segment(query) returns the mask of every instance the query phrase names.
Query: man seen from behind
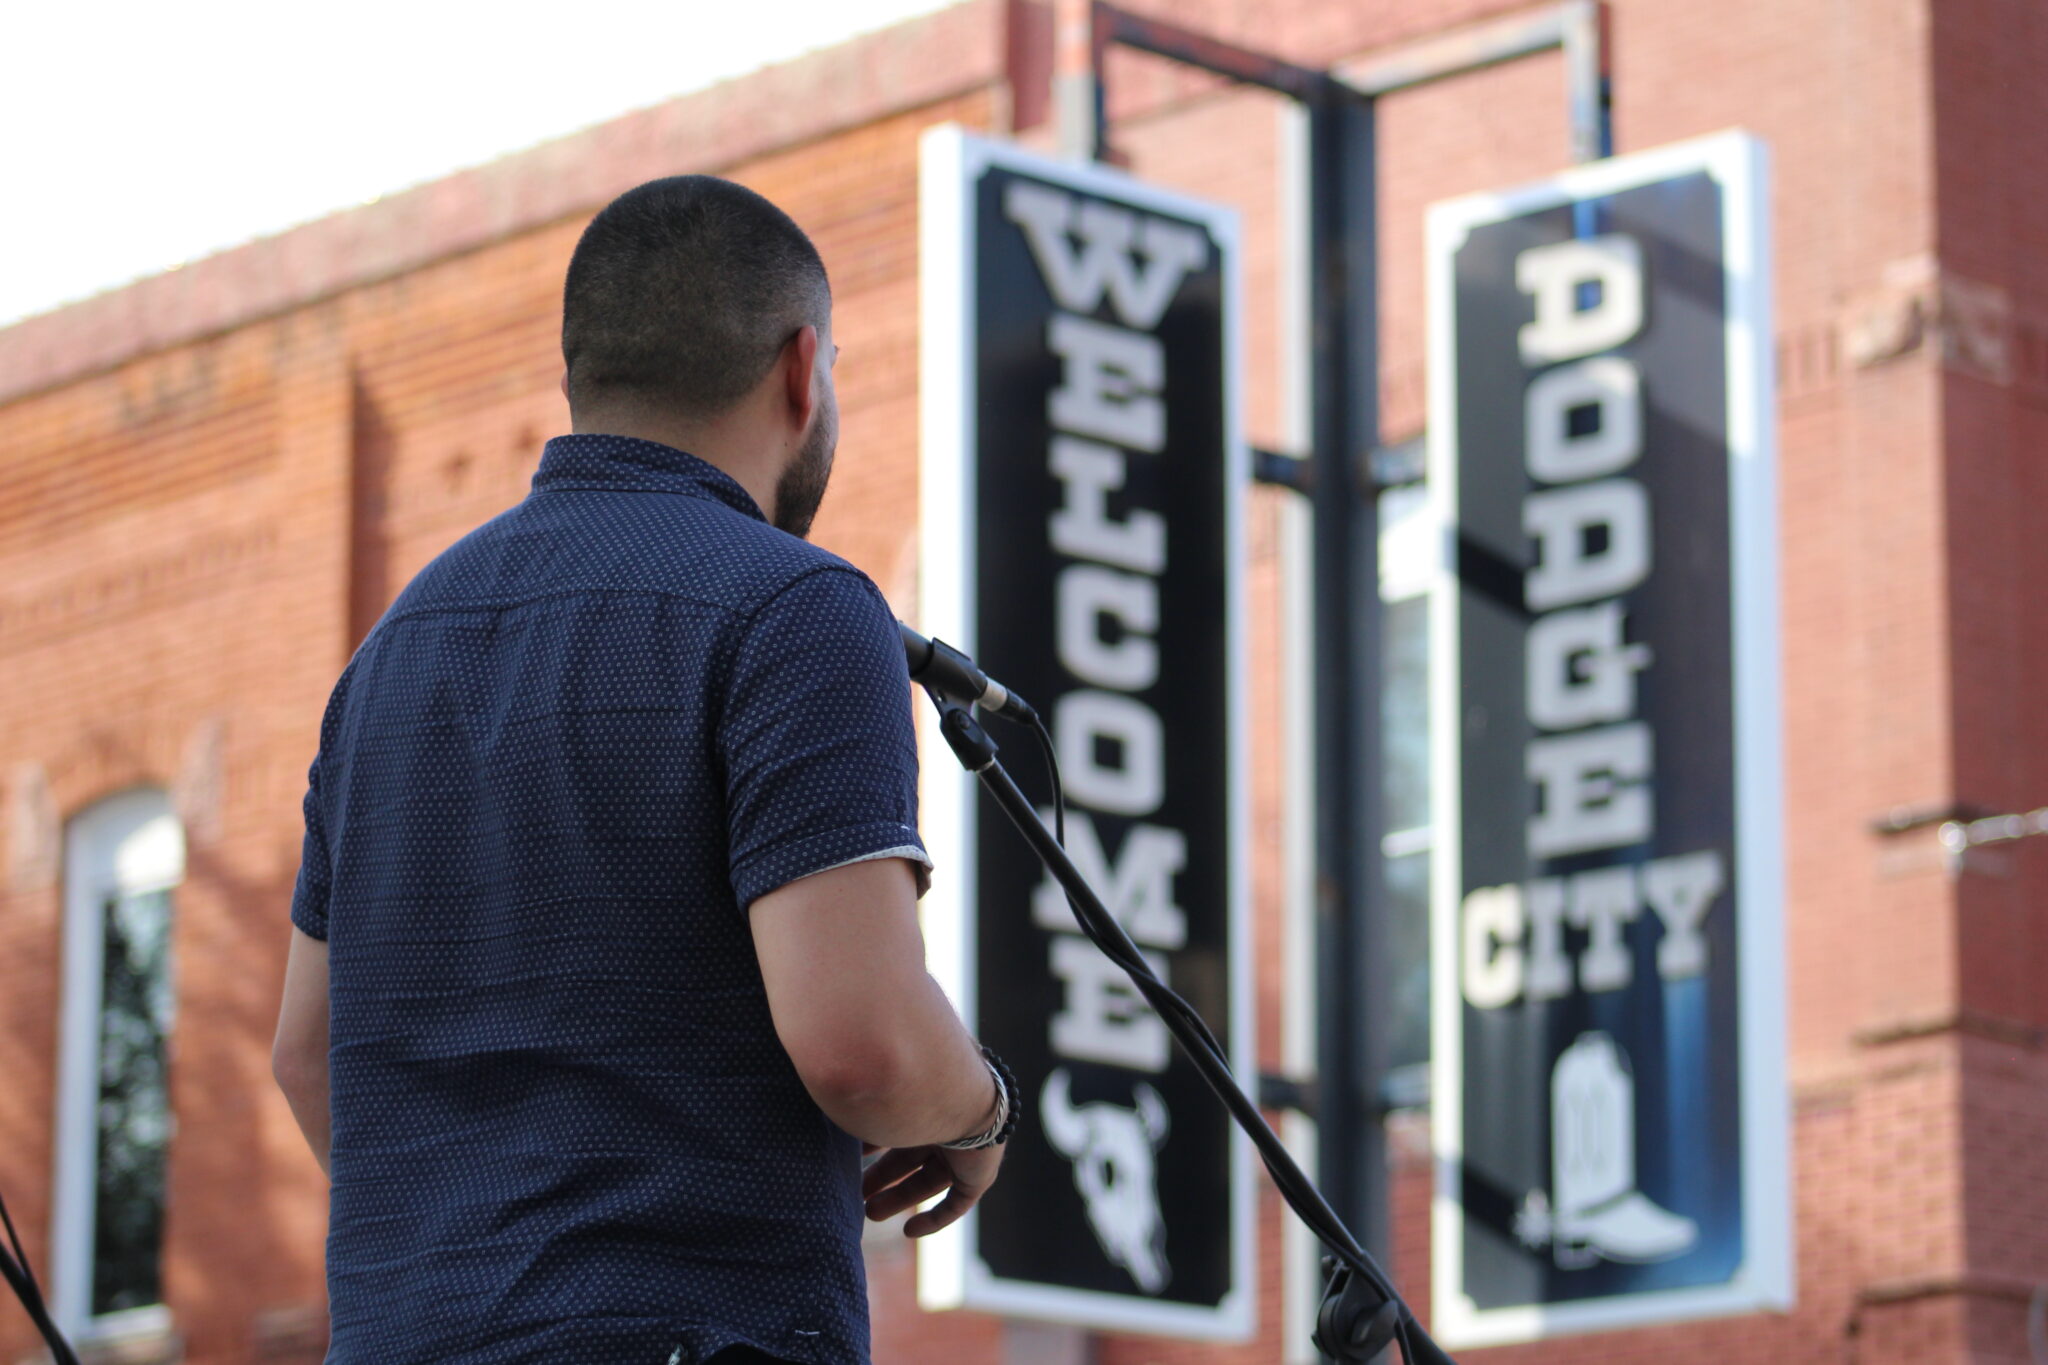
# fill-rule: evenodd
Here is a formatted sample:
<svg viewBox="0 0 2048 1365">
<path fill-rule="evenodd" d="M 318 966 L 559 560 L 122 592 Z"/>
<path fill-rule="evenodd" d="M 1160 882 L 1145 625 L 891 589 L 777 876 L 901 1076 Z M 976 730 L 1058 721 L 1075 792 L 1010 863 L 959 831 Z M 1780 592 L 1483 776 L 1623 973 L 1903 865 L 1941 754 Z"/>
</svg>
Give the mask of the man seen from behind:
<svg viewBox="0 0 2048 1365">
<path fill-rule="evenodd" d="M 329 697 L 304 800 L 305 835 L 273 1067 L 331 1183 L 327 1263 L 332 1365 L 746 1365 L 865 1365 L 870 1351 L 860 1218 L 885 1218 L 944 1193 L 904 1228 L 919 1237 L 957 1220 L 994 1181 L 1014 1097 L 925 970 L 915 907 L 930 865 L 916 828 L 916 762 L 904 655 L 890 609 L 866 575 L 804 539 L 828 482 L 837 434 L 830 288 L 820 256 L 794 221 L 756 193 L 712 176 L 682 176 L 643 184 L 610 204 L 584 231 L 566 274 L 563 345 L 573 433 L 547 442 L 526 498 L 450 546 L 412 579 L 356 650 Z M 863 1145 L 884 1150 L 863 1178 Z"/>
</svg>

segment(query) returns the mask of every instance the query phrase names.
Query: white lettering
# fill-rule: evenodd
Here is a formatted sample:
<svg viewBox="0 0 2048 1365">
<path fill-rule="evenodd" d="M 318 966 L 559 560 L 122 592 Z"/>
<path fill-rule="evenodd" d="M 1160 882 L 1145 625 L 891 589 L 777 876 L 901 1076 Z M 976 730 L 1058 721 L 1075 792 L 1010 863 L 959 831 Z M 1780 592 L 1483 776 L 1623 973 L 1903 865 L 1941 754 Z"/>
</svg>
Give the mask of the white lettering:
<svg viewBox="0 0 2048 1365">
<path fill-rule="evenodd" d="M 1142 573 L 1158 574 L 1166 563 L 1165 524 L 1158 511 L 1134 508 L 1122 522 L 1110 519 L 1106 494 L 1125 485 L 1127 456 L 1117 448 L 1062 435 L 1050 443 L 1050 469 L 1063 484 L 1063 505 L 1050 515 L 1050 540 L 1060 554 L 1093 560 Z"/>
<path fill-rule="evenodd" d="M 1706 969 L 1707 945 L 1700 926 L 1723 889 L 1724 861 L 1720 851 L 1708 850 L 1651 861 L 1638 868 L 1626 864 L 1596 868 L 1564 878 L 1540 878 L 1527 883 L 1478 889 L 1467 895 L 1460 911 L 1460 975 L 1464 996 L 1475 1009 L 1498 1009 L 1525 997 L 1534 1003 L 1569 995 L 1574 981 L 1587 993 L 1613 992 L 1630 986 L 1634 967 L 1627 926 L 1640 922 L 1646 903 L 1663 925 L 1657 953 L 1659 974 L 1666 981 L 1699 975 Z M 1576 960 L 1566 951 L 1562 928 L 1566 923 L 1587 933 Z"/>
<path fill-rule="evenodd" d="M 1074 197 L 1049 187 L 1020 180 L 1011 182 L 1004 195 L 1004 214 L 1020 227 L 1059 306 L 1077 313 L 1094 313 L 1107 292 L 1118 316 L 1131 326 L 1149 331 L 1158 324 L 1187 274 L 1207 263 L 1207 247 L 1203 234 L 1194 227 L 1146 216 L 1096 200 L 1082 200 L 1077 209 Z M 1133 257 L 1133 247 L 1149 263 L 1141 272 Z M 1070 234 L 1078 236 L 1084 247 L 1078 254 L 1072 248 Z"/>
<path fill-rule="evenodd" d="M 1072 811 L 1068 816 L 1066 851 L 1084 878 L 1135 941 L 1146 946 L 1173 949 L 1184 947 L 1187 931 L 1185 913 L 1176 903 L 1173 881 L 1186 864 L 1186 840 L 1182 832 L 1142 822 L 1130 827 L 1114 860 L 1105 855 L 1093 821 L 1084 812 Z M 1077 924 L 1060 885 L 1047 874 L 1033 895 L 1033 921 L 1042 928 L 1074 932 Z"/>
<path fill-rule="evenodd" d="M 1070 796 L 1080 803 L 1101 811 L 1137 816 L 1149 814 L 1158 808 L 1164 796 L 1163 734 L 1157 714 L 1133 698 L 1087 688 L 1066 694 L 1055 703 L 1054 731 L 1056 750 Z M 1115 759 L 1106 763 L 1098 753 L 1098 741 L 1113 741 L 1119 751 Z"/>
<path fill-rule="evenodd" d="M 1621 933 L 1621 924 L 1637 917 L 1638 903 L 1634 869 L 1623 864 L 1585 872 L 1570 878 L 1569 916 L 1573 925 L 1589 930 L 1589 942 L 1578 963 L 1580 985 L 1588 992 L 1617 990 L 1628 985 L 1632 974 L 1631 960 Z"/>
<path fill-rule="evenodd" d="M 1537 563 L 1524 578 L 1525 601 L 1531 610 L 1544 611 L 1626 591 L 1647 577 L 1650 566 L 1650 526 L 1648 500 L 1641 486 L 1629 480 L 1616 479 L 1533 493 L 1524 501 L 1524 530 L 1538 541 Z M 1595 529 L 1605 531 L 1606 544 L 1597 551 L 1589 548 L 1589 536 Z"/>
<path fill-rule="evenodd" d="M 1529 629 L 1527 649 L 1526 704 L 1531 721 L 1543 729 L 1564 730 L 1599 722 L 1624 720 L 1634 712 L 1636 696 L 1635 673 L 1650 663 L 1650 650 L 1644 645 L 1623 646 L 1623 609 L 1617 601 L 1591 607 L 1558 612 L 1537 620 Z"/>
<path fill-rule="evenodd" d="M 1075 564 L 1062 569 L 1056 579 L 1056 641 L 1059 660 L 1074 676 L 1094 685 L 1132 691 L 1145 689 L 1158 680 L 1158 648 L 1149 635 L 1159 626 L 1159 602 L 1157 581 L 1093 565 Z M 1100 629 L 1103 618 L 1115 620 L 1123 628 L 1122 638 L 1113 644 L 1104 639 Z"/>
<path fill-rule="evenodd" d="M 1659 975 L 1665 980 L 1701 975 L 1707 964 L 1707 943 L 1700 929 L 1706 913 L 1724 888 L 1723 861 L 1718 851 L 1707 850 L 1648 863 L 1642 874 L 1643 895 L 1663 923 L 1664 935 L 1658 950 Z"/>
<path fill-rule="evenodd" d="M 1065 984 L 1064 1005 L 1048 1024 L 1051 1047 L 1060 1055 L 1152 1072 L 1165 1071 L 1170 1058 L 1170 1036 L 1123 969 L 1087 940 L 1072 934 L 1057 934 L 1050 940 L 1050 970 Z M 1145 959 L 1162 982 L 1168 978 L 1165 958 L 1146 952 Z"/>
<path fill-rule="evenodd" d="M 1651 836 L 1654 814 L 1648 790 L 1642 784 L 1651 771 L 1651 734 L 1648 725 L 1639 721 L 1567 735 L 1537 738 L 1527 748 L 1527 776 L 1537 785 L 1541 809 L 1528 821 L 1527 844 L 1532 857 L 1547 858 L 1636 843 Z"/>
<path fill-rule="evenodd" d="M 1526 462 L 1530 474 L 1549 483 L 1576 481 L 1615 473 L 1636 461 L 1642 450 L 1641 401 L 1638 370 L 1624 357 L 1604 355 L 1557 368 L 1533 380 L 1525 394 Z M 1573 412 L 1590 407 L 1595 412 L 1596 425 L 1583 434 L 1573 435 L 1569 429 Z"/>
<path fill-rule="evenodd" d="M 1052 708 L 1053 743 L 1075 805 L 1138 818 L 1157 811 L 1165 796 L 1164 740 L 1160 716 L 1132 696 L 1159 679 L 1160 575 L 1166 567 L 1166 524 L 1158 510 L 1132 505 L 1112 516 L 1110 495 L 1126 486 L 1132 452 L 1158 452 L 1167 439 L 1164 345 L 1148 332 L 1164 319 L 1189 272 L 1207 263 L 1207 237 L 1197 229 L 1019 179 L 1004 190 L 1004 212 L 1022 231 L 1057 307 L 1046 331 L 1048 349 L 1059 359 L 1059 381 L 1045 401 L 1053 431 L 1047 455 L 1062 496 L 1047 525 L 1051 547 L 1071 559 L 1055 580 L 1056 653 L 1064 670 L 1084 687 L 1059 697 Z M 1080 935 L 1062 889 L 1049 877 L 1033 892 L 1033 922 L 1052 932 L 1051 968 L 1063 983 L 1063 1004 L 1048 1026 L 1058 1056 L 1151 1072 L 1163 1071 L 1169 1062 L 1169 1033 L 1120 966 Z M 1167 962 L 1151 952 L 1185 947 L 1187 917 L 1176 901 L 1175 881 L 1187 864 L 1187 838 L 1177 830 L 1140 822 L 1127 827 L 1112 858 L 1093 820 L 1077 809 L 1068 848 L 1077 867 L 1165 980 Z"/>
<path fill-rule="evenodd" d="M 1570 993 L 1573 979 L 1571 959 L 1564 950 L 1563 927 L 1568 902 L 1565 883 L 1558 879 L 1540 879 L 1527 884 L 1524 900 L 1530 925 L 1530 962 L 1527 977 L 1527 994 L 1532 1001 L 1558 998 Z"/>
<path fill-rule="evenodd" d="M 1464 899 L 1462 923 L 1462 976 L 1465 998 L 1477 1009 L 1497 1009 L 1512 1002 L 1521 994 L 1523 956 L 1519 944 L 1524 929 L 1521 888 L 1511 885 L 1474 890 Z"/>
<path fill-rule="evenodd" d="M 1064 361 L 1061 385 L 1048 395 L 1048 414 L 1053 424 L 1066 430 L 1150 452 L 1162 449 L 1165 437 L 1165 408 L 1158 396 L 1164 382 L 1164 348 L 1157 338 L 1065 313 L 1055 313 L 1048 326 L 1048 347 Z"/>
<path fill-rule="evenodd" d="M 1535 297 L 1535 320 L 1519 329 L 1519 347 L 1522 360 L 1530 365 L 1570 359 L 1619 346 L 1637 333 L 1643 320 L 1642 251 L 1632 238 L 1618 234 L 1594 238 L 1566 240 L 1522 252 L 1516 262 L 1517 288 Z M 1599 297 L 1588 307 L 1580 308 L 1580 286 L 1597 286 Z"/>
</svg>

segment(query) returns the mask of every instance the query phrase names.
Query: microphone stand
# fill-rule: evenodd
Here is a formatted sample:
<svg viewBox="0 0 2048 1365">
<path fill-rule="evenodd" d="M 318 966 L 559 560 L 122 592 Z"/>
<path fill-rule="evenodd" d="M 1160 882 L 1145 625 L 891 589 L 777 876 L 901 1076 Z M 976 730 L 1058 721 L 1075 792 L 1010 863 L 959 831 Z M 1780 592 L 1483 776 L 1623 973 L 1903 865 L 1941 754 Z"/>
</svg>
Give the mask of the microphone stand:
<svg viewBox="0 0 2048 1365">
<path fill-rule="evenodd" d="M 1131 973 L 1133 984 L 1146 997 L 1235 1120 L 1251 1138 L 1282 1196 L 1332 1253 L 1322 1259 L 1327 1281 L 1313 1338 L 1317 1348 L 1342 1365 L 1368 1365 L 1389 1343 L 1400 1340 L 1407 1365 L 1455 1365 L 1415 1320 L 1386 1277 L 1299 1168 L 1257 1108 L 1237 1084 L 1224 1060 L 1208 1046 L 1193 1024 L 1162 998 L 1165 988 L 1147 976 Z M 1126 962 L 1143 962 L 1136 945 L 1089 885 L 997 757 L 997 746 L 967 707 L 929 684 L 924 688 L 939 712 L 941 733 L 963 767 L 980 780 L 1067 894 L 1083 929 L 1118 946 Z"/>
</svg>

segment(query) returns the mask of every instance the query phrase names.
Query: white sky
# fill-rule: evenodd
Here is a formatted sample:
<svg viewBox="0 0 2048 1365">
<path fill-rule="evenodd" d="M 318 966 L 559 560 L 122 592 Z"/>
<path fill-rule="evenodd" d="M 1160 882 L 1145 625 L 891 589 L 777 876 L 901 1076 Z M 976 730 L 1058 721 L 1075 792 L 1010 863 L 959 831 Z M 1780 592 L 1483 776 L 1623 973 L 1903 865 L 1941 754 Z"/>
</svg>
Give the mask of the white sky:
<svg viewBox="0 0 2048 1365">
<path fill-rule="evenodd" d="M 220 250 L 908 17 L 944 7 L 947 0 L 518 0 L 361 0 L 316 6 L 303 0 L 65 0 L 8 5 L 0 44 L 0 326 Z"/>
</svg>

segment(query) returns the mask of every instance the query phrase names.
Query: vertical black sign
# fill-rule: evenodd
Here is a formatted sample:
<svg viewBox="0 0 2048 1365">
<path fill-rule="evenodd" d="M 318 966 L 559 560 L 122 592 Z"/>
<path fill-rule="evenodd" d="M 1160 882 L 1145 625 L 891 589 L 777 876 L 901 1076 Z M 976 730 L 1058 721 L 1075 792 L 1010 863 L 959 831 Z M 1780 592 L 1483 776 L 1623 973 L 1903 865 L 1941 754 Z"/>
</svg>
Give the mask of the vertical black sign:
<svg viewBox="0 0 2048 1365">
<path fill-rule="evenodd" d="M 1445 1180 L 1438 1224 L 1441 1305 L 1452 1340 L 1475 1343 L 1769 1306 L 1787 1301 L 1777 714 L 1764 278 L 1755 143 L 1733 135 L 1601 165 L 1525 191 L 1443 205 L 1432 216 L 1437 378 L 1432 472 L 1453 566 L 1438 607 L 1437 1114 Z"/>
<path fill-rule="evenodd" d="M 1051 728 L 1066 786 L 1068 850 L 1160 974 L 1244 1058 L 1242 767 L 1238 757 L 1239 505 L 1247 482 L 1236 428 L 1230 215 L 1098 169 L 1048 162 L 942 130 L 927 147 L 925 549 L 921 611 L 926 628 L 964 638 L 980 661 L 1037 704 Z M 1125 974 L 1080 933 L 1069 906 L 1006 820 L 962 818 L 965 988 L 978 1034 L 1013 1064 L 1031 1102 L 1031 1119 L 1011 1141 L 1003 1175 L 954 1246 L 931 1253 L 962 1262 L 925 1277 L 927 1298 L 1129 1329 L 1207 1336 L 1239 1336 L 1251 1328 L 1249 1196 L 1242 1138 Z M 1026 790 L 1050 798 L 1028 737 L 997 731 Z M 951 800 L 956 784 L 932 782 L 927 806 Z"/>
</svg>

